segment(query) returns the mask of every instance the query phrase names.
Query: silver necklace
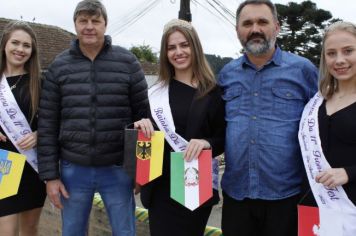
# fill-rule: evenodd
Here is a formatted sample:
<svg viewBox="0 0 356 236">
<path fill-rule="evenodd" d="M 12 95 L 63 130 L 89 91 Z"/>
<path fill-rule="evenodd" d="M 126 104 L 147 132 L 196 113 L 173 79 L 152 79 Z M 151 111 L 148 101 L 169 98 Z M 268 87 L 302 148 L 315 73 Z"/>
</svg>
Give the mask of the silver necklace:
<svg viewBox="0 0 356 236">
<path fill-rule="evenodd" d="M 23 75 L 20 75 L 16 82 L 11 86 L 10 85 L 10 90 L 11 90 L 15 89 L 17 85 L 21 79 Z"/>
</svg>

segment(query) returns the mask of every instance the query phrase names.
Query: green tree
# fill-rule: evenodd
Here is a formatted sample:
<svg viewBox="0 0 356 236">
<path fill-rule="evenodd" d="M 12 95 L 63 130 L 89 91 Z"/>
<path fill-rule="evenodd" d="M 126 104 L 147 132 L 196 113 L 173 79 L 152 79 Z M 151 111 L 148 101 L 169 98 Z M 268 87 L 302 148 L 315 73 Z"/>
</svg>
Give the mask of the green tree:
<svg viewBox="0 0 356 236">
<path fill-rule="evenodd" d="M 300 3 L 290 2 L 286 5 L 279 4 L 275 4 L 279 15 L 279 20 L 281 27 L 281 32 L 277 39 L 277 43 L 285 50 L 305 57 L 312 61 L 315 65 L 319 65 L 321 48 L 321 45 L 323 29 L 332 22 L 336 21 L 336 19 L 332 19 L 332 14 L 328 11 L 317 8 L 316 4 L 308 0 Z"/>
<path fill-rule="evenodd" d="M 137 57 L 140 62 L 144 62 L 157 63 L 158 58 L 157 57 L 156 53 L 153 53 L 152 48 L 148 45 L 143 45 L 145 44 L 137 46 L 132 46 L 129 50 Z"/>
<path fill-rule="evenodd" d="M 231 61 L 233 59 L 230 57 L 224 57 L 222 58 L 219 56 L 209 54 L 205 54 L 206 58 L 208 61 L 214 73 L 215 74 L 217 75 L 221 69 L 222 69 L 224 65 Z"/>
</svg>

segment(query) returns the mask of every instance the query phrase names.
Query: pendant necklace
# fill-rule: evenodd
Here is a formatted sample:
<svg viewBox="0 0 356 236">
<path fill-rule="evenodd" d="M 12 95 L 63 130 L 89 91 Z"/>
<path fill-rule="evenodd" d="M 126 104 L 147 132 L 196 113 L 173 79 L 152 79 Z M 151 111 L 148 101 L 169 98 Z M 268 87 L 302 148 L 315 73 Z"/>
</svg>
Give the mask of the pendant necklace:
<svg viewBox="0 0 356 236">
<path fill-rule="evenodd" d="M 15 89 L 17 85 L 21 79 L 23 75 L 20 75 L 16 82 L 11 86 L 10 85 L 10 90 L 11 90 Z"/>
</svg>

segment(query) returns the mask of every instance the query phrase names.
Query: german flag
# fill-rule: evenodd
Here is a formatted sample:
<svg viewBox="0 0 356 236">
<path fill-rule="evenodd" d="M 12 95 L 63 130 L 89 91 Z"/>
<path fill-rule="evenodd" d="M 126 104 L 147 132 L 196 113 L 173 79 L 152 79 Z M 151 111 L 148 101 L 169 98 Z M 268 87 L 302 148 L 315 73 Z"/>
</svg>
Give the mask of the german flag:
<svg viewBox="0 0 356 236">
<path fill-rule="evenodd" d="M 164 143 L 164 133 L 161 131 L 155 131 L 153 136 L 149 139 L 145 137 L 141 131 L 134 129 L 125 129 L 125 153 L 124 168 L 132 178 L 135 178 L 138 184 L 143 185 L 158 177 L 162 174 L 163 157 Z"/>
<path fill-rule="evenodd" d="M 12 152 L 6 150 L 0 149 L 0 199 L 12 196 L 17 194 L 22 175 L 22 174 L 26 159 L 26 156 L 18 153 Z"/>
</svg>

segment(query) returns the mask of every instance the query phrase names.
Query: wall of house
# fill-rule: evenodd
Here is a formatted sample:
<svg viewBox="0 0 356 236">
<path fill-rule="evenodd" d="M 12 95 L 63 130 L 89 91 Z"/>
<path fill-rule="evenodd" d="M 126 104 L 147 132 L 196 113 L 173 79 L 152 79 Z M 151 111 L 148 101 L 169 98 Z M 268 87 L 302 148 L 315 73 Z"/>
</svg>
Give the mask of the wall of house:
<svg viewBox="0 0 356 236">
<path fill-rule="evenodd" d="M 148 89 L 149 88 L 157 81 L 158 77 L 157 75 L 145 75 L 146 80 L 148 85 Z"/>
</svg>

